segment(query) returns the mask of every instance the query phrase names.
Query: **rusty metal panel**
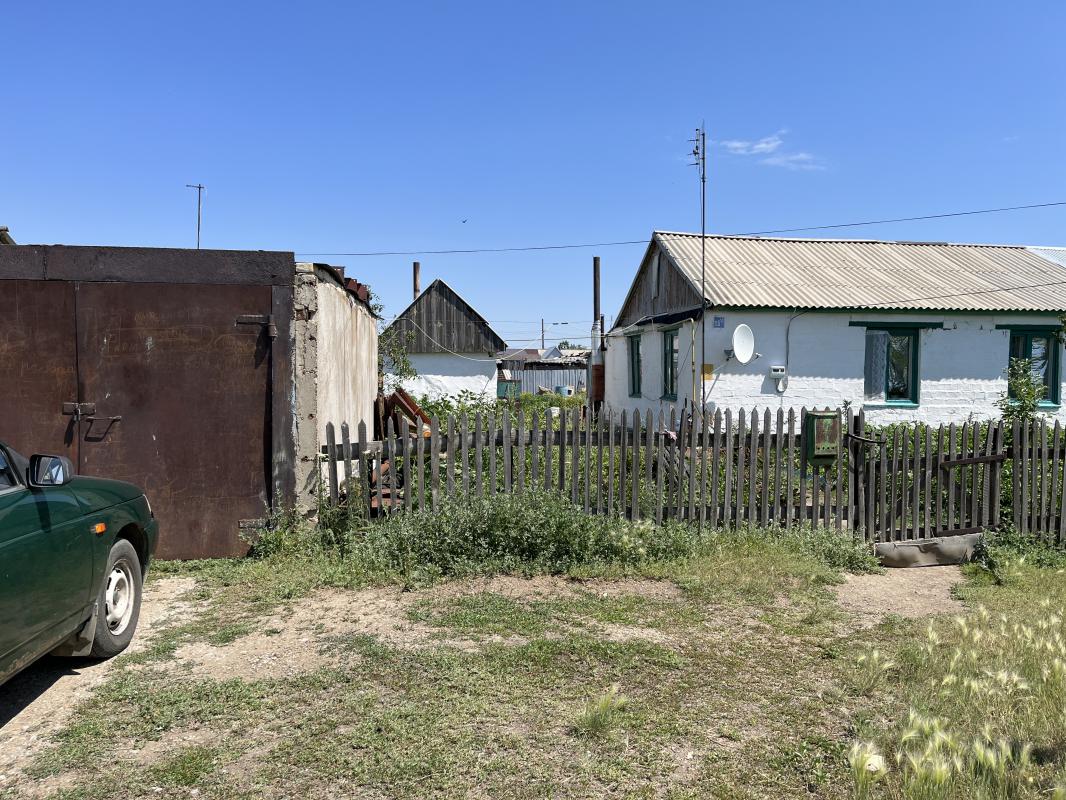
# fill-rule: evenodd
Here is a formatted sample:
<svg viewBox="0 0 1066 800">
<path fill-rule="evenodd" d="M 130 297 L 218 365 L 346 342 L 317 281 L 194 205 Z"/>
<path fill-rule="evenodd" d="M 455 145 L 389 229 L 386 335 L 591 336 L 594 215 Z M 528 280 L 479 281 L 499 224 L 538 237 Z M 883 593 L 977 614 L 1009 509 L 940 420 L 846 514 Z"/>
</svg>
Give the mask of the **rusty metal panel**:
<svg viewBox="0 0 1066 800">
<path fill-rule="evenodd" d="M 0 438 L 25 455 L 41 452 L 65 455 L 77 464 L 77 433 L 73 417 L 62 415 L 64 403 L 78 402 L 75 339 L 74 286 L 67 282 L 48 282 L 29 280 L 0 280 L 0 429 Z"/>
<path fill-rule="evenodd" d="M 265 517 L 271 500 L 272 440 L 271 342 L 266 326 L 234 324 L 239 315 L 272 314 L 271 286 L 82 283 L 77 294 L 78 353 L 82 400 L 96 404 L 97 419 L 82 423 L 81 472 L 125 480 L 144 486 L 161 525 L 160 557 L 193 558 L 239 555 L 248 548 L 239 538 L 239 521 Z"/>
</svg>

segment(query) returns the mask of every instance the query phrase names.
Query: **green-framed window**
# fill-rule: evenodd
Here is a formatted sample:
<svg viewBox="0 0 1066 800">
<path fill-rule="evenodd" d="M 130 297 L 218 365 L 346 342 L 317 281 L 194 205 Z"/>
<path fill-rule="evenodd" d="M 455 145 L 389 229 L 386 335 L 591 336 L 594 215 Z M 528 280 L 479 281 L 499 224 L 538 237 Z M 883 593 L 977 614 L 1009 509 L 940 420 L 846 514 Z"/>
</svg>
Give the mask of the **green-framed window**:
<svg viewBox="0 0 1066 800">
<path fill-rule="evenodd" d="M 662 366 L 663 384 L 662 399 L 677 400 L 677 383 L 679 352 L 678 341 L 678 327 L 662 331 Z"/>
<path fill-rule="evenodd" d="M 1060 345 L 1055 329 L 1010 329 L 1009 359 L 1029 359 L 1033 376 L 1045 385 L 1045 395 L 1040 404 L 1047 406 L 1058 406 L 1061 401 L 1060 364 Z M 1008 387 L 1009 396 L 1014 397 L 1013 387 Z"/>
<path fill-rule="evenodd" d="M 638 334 L 627 336 L 629 382 L 629 397 L 640 397 L 642 393 L 641 376 L 641 354 L 640 350 L 641 340 L 641 336 Z"/>
<path fill-rule="evenodd" d="M 918 405 L 920 377 L 919 372 L 919 329 L 894 326 L 882 328 L 871 326 L 866 328 L 865 347 L 864 394 L 866 402 L 894 405 Z"/>
</svg>

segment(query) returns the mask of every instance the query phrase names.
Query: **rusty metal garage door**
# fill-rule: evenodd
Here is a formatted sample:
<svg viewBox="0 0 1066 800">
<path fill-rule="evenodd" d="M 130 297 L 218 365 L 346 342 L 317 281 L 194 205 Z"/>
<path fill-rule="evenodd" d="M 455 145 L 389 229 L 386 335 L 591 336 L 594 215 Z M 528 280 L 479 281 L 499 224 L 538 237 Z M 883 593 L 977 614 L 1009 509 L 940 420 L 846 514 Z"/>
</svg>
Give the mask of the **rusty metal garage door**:
<svg viewBox="0 0 1066 800">
<path fill-rule="evenodd" d="M 77 401 L 77 388 L 74 289 L 72 283 L 29 280 L 11 280 L 0 283 L 0 436 L 18 451 L 26 455 L 43 451 L 66 455 L 78 463 L 78 431 L 72 415 L 62 415 L 63 404 Z"/>
<path fill-rule="evenodd" d="M 269 506 L 271 431 L 270 341 L 267 325 L 236 325 L 237 316 L 271 314 L 271 286 L 81 283 L 77 289 L 78 368 L 81 402 L 95 406 L 95 414 L 81 420 L 80 472 L 133 482 L 145 488 L 161 525 L 160 556 L 178 558 L 242 554 L 248 547 L 240 539 L 236 520 L 263 518 Z"/>
</svg>

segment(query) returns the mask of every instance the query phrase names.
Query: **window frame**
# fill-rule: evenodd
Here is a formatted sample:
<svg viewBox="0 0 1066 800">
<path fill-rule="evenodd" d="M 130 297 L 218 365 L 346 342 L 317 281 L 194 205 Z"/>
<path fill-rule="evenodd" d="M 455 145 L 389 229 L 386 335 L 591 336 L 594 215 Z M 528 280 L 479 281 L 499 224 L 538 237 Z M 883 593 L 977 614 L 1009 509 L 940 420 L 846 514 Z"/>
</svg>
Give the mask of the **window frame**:
<svg viewBox="0 0 1066 800">
<path fill-rule="evenodd" d="M 864 406 L 877 407 L 895 407 L 914 408 L 920 405 L 921 372 L 920 374 L 920 331 L 929 325 L 888 324 L 869 323 L 864 325 L 864 337 L 871 331 L 888 333 L 889 337 L 896 336 L 906 336 L 910 338 L 910 373 L 907 399 L 893 399 L 888 397 L 888 386 L 891 367 L 891 354 L 886 352 L 885 371 L 883 382 L 884 400 L 872 403 L 864 402 Z M 864 382 L 866 365 L 864 361 Z"/>
<path fill-rule="evenodd" d="M 1060 329 L 1053 326 L 1015 325 L 997 326 L 997 328 L 1008 330 L 1008 368 L 1012 357 L 1012 340 L 1017 336 L 1024 339 L 1024 359 L 1032 361 L 1032 342 L 1034 337 L 1045 338 L 1049 340 L 1050 377 L 1047 396 L 1038 403 L 1039 408 L 1059 408 L 1061 404 L 1061 343 L 1058 336 Z M 1010 398 L 1010 388 L 1008 379 L 1008 395 Z"/>
<path fill-rule="evenodd" d="M 662 352 L 662 391 L 661 400 L 677 401 L 677 385 L 679 366 L 679 337 L 680 325 L 661 329 L 662 338 L 661 342 Z M 668 385 L 667 379 L 669 373 L 672 379 Z M 677 364 L 674 361 L 675 351 L 678 358 Z M 666 347 L 669 340 L 670 348 Z"/>
<path fill-rule="evenodd" d="M 642 333 L 627 334 L 627 359 L 629 374 L 628 390 L 630 398 L 638 398 L 642 396 L 642 374 L 641 345 Z"/>
</svg>

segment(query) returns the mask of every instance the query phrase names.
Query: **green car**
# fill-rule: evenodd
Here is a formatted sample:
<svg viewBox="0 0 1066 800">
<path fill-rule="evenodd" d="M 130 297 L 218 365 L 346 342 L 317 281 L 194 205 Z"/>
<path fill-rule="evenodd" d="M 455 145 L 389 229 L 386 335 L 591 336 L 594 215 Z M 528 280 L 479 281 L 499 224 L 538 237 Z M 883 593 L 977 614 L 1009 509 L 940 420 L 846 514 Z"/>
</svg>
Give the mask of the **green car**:
<svg viewBox="0 0 1066 800">
<path fill-rule="evenodd" d="M 62 456 L 36 455 L 28 460 L 0 442 L 0 684 L 46 653 L 107 658 L 122 652 L 132 640 L 138 621 L 144 575 L 157 544 L 158 527 L 145 493 L 131 484 L 75 475 L 71 462 Z"/>
</svg>

